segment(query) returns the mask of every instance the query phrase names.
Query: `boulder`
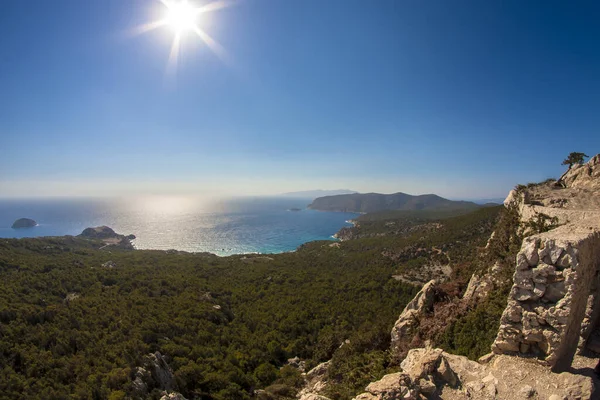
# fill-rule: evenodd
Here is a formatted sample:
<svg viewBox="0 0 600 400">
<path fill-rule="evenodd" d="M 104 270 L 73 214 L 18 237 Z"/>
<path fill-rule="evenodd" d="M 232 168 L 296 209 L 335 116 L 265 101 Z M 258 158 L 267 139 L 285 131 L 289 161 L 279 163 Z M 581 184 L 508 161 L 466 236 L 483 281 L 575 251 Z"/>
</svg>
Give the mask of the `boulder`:
<svg viewBox="0 0 600 400">
<path fill-rule="evenodd" d="M 173 393 L 164 393 L 160 400 L 187 400 L 184 396 L 179 393 L 175 392 L 171 392 Z"/>
<path fill-rule="evenodd" d="M 401 372 L 386 375 L 378 381 L 370 383 L 366 388 L 366 392 L 356 397 L 355 400 L 369 400 L 373 399 L 382 400 L 393 400 L 397 399 L 414 400 L 418 400 L 420 391 L 416 388 L 411 387 L 413 385 L 407 375 Z"/>
<path fill-rule="evenodd" d="M 442 387 L 448 386 L 452 388 L 460 386 L 461 380 L 461 373 L 465 378 L 482 375 L 484 368 L 477 363 L 469 360 L 465 357 L 452 355 L 444 352 L 440 349 L 428 348 L 411 349 L 401 364 L 402 372 L 386 375 L 378 381 L 370 383 L 366 388 L 365 392 L 355 398 L 357 400 L 369 400 L 373 399 L 382 400 L 437 398 L 435 393 L 439 393 Z"/>
<path fill-rule="evenodd" d="M 296 355 L 296 357 L 288 359 L 286 364 L 291 366 L 297 369 L 301 372 L 305 372 L 306 362 L 302 360 L 298 357 Z M 219 305 L 219 309 L 221 308 Z"/>
<path fill-rule="evenodd" d="M 324 396 L 312 393 L 307 393 L 309 394 L 303 394 L 300 398 L 299 396 L 299 400 L 330 400 L 330 399 Z"/>
<path fill-rule="evenodd" d="M 535 389 L 529 385 L 525 385 L 520 389 L 518 393 L 520 397 L 525 398 L 525 399 L 534 397 L 536 394 L 537 393 Z"/>
<path fill-rule="evenodd" d="M 112 269 L 117 267 L 116 263 L 114 261 L 110 260 L 106 262 L 101 264 L 101 267 L 108 269 Z"/>
<path fill-rule="evenodd" d="M 546 399 L 559 394 L 561 399 L 591 399 L 594 388 L 592 377 L 567 372 L 559 374 L 553 373 L 548 367 L 524 358 L 502 355 L 488 357 L 487 364 L 482 365 L 463 356 L 452 355 L 435 348 L 420 348 L 410 350 L 402 365 L 402 371 L 387 375 L 377 381 L 371 383 L 366 387 L 365 392 L 356 397 L 355 400 L 443 399 L 447 400 L 528 399 Z"/>
</svg>

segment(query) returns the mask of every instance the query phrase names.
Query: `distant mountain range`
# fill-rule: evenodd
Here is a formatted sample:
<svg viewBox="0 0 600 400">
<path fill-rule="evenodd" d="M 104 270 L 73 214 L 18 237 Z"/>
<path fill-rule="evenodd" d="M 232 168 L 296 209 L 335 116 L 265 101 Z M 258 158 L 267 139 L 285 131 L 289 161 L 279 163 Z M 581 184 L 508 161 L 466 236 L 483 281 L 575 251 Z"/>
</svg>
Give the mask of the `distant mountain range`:
<svg viewBox="0 0 600 400">
<path fill-rule="evenodd" d="M 368 213 L 372 212 L 392 210 L 412 211 L 416 210 L 441 211 L 451 211 L 476 209 L 482 207 L 476 203 L 465 201 L 452 201 L 433 194 L 417 195 L 415 196 L 400 192 L 393 194 L 383 194 L 373 193 L 361 194 L 357 193 L 320 197 L 316 199 L 307 207 L 314 210 L 327 211 L 354 212 Z"/>
<path fill-rule="evenodd" d="M 498 205 L 503 204 L 505 198 L 486 198 L 484 199 L 468 199 L 469 201 L 473 201 L 474 203 L 483 205 L 484 204 L 491 204 Z"/>
<path fill-rule="evenodd" d="M 353 194 L 359 193 L 352 190 L 345 189 L 329 190 L 323 190 L 319 189 L 317 190 L 299 191 L 295 192 L 283 193 L 282 196 L 290 197 L 305 198 L 311 198 L 315 199 L 319 197 L 340 195 Z"/>
</svg>

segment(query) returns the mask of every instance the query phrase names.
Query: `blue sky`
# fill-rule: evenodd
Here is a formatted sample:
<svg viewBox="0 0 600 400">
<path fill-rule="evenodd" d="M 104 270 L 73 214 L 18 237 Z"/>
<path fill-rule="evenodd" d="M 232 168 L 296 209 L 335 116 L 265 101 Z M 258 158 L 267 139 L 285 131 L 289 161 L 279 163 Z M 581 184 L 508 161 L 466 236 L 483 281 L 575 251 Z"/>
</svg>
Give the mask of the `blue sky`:
<svg viewBox="0 0 600 400">
<path fill-rule="evenodd" d="M 183 36 L 176 74 L 166 71 L 173 31 L 165 26 L 141 35 L 132 34 L 135 27 L 161 17 L 166 9 L 158 0 L 4 1 L 0 21 L 0 196 L 67 195 L 124 195 L 145 193 L 266 194 L 321 188 L 348 188 L 360 191 L 434 193 L 453 198 L 503 197 L 515 184 L 560 176 L 562 159 L 570 152 L 600 153 L 600 3 L 593 1 L 465 1 L 239 0 L 228 7 L 202 15 L 198 25 L 226 50 L 227 58 L 221 60 L 194 33 Z"/>
</svg>

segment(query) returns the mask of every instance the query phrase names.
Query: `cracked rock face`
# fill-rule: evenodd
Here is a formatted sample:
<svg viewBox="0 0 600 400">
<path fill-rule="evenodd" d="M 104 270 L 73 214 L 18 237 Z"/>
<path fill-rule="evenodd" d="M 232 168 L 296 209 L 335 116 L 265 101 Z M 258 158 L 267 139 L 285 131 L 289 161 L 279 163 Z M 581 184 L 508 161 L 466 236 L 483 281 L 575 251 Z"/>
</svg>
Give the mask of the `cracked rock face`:
<svg viewBox="0 0 600 400">
<path fill-rule="evenodd" d="M 298 398 L 302 400 L 329 400 L 319 393 L 326 388 L 327 382 L 326 380 L 327 376 L 327 372 L 331 364 L 331 360 L 318 365 L 306 373 L 301 374 L 305 377 L 305 384 L 298 394 Z"/>
<path fill-rule="evenodd" d="M 417 294 L 410 303 L 408 303 L 392 328 L 391 337 L 391 346 L 392 350 L 396 348 L 398 343 L 404 338 L 413 336 L 419 324 L 419 317 L 432 310 L 434 299 L 435 280 L 431 280 L 423 286 L 421 290 Z"/>
<path fill-rule="evenodd" d="M 574 354 L 573 348 L 580 342 L 586 340 L 592 324 L 594 300 L 596 297 L 594 281 L 599 271 L 598 248 L 600 244 L 600 232 L 596 230 L 585 230 L 567 225 L 552 231 L 526 238 L 518 255 L 512 287 L 497 337 L 492 347 L 493 352 L 499 354 L 526 354 L 536 356 L 544 360 L 553 367 L 559 363 L 569 363 Z"/>
<path fill-rule="evenodd" d="M 572 187 L 577 188 L 581 187 L 590 188 L 600 188 L 600 155 L 596 155 L 589 160 L 586 164 L 576 164 L 566 173 L 563 179 L 564 182 L 567 187 Z"/>
<path fill-rule="evenodd" d="M 135 371 L 135 375 L 133 383 L 134 391 L 138 396 L 144 396 L 154 388 L 157 388 L 169 392 L 176 389 L 176 384 L 172 369 L 168 364 L 164 356 L 159 352 L 150 353 L 144 357 L 144 362 L 143 367 L 137 367 Z M 180 395 L 175 392 L 170 394 L 164 393 L 169 396 L 174 395 Z M 178 397 L 173 397 L 173 399 L 178 399 Z"/>
</svg>

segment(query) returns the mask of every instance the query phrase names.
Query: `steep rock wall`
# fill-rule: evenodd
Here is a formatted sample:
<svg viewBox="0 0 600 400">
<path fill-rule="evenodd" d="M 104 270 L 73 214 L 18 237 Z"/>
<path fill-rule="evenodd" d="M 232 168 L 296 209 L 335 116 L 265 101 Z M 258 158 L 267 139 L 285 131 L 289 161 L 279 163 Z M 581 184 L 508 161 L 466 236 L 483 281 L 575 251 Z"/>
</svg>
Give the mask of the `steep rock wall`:
<svg viewBox="0 0 600 400">
<path fill-rule="evenodd" d="M 600 265 L 600 229 L 571 225 L 567 225 L 551 231 L 525 239 L 521 251 L 518 255 L 513 287 L 510 293 L 507 307 L 503 314 L 497 338 L 492 347 L 493 351 L 498 354 L 518 354 L 533 355 L 543 359 L 557 370 L 567 370 L 581 339 L 584 343 L 588 339 L 589 329 L 582 329 L 588 303 L 594 304 L 599 295 L 597 282 Z M 590 321 L 593 316 L 587 309 L 587 326 L 594 326 L 597 321 Z"/>
<path fill-rule="evenodd" d="M 504 204 L 516 203 L 519 209 L 521 220 L 525 222 L 542 214 L 556 218 L 562 226 L 544 233 L 526 238 L 517 256 L 513 284 L 497 337 L 492 347 L 493 353 L 535 356 L 542 359 L 556 371 L 564 371 L 568 369 L 577 349 L 583 350 L 597 325 L 600 314 L 600 192 L 600 155 L 596 155 L 586 165 L 577 165 L 565 174 L 563 181 L 564 187 L 548 184 L 510 193 Z"/>
</svg>

